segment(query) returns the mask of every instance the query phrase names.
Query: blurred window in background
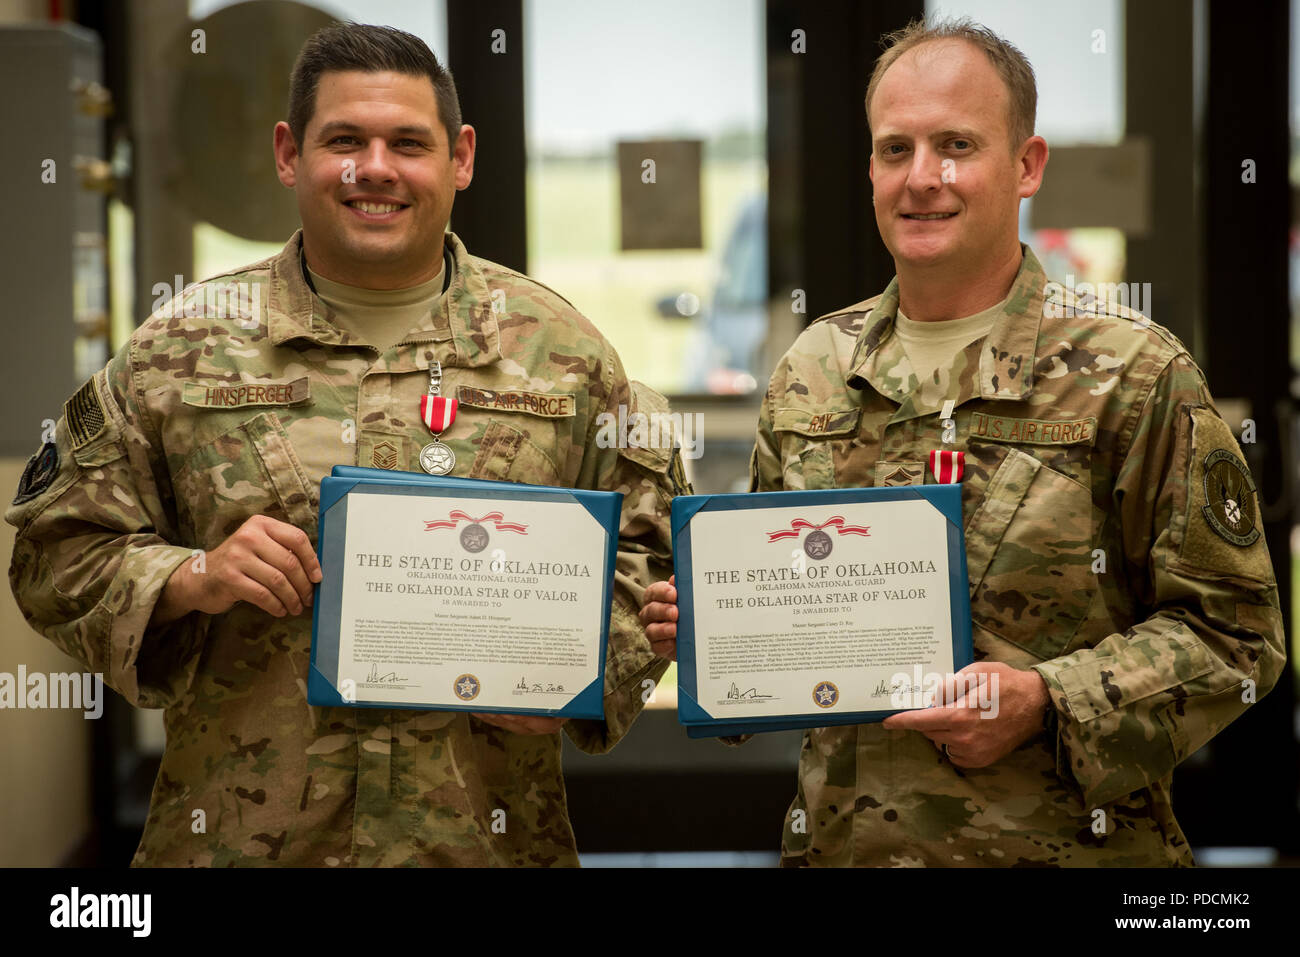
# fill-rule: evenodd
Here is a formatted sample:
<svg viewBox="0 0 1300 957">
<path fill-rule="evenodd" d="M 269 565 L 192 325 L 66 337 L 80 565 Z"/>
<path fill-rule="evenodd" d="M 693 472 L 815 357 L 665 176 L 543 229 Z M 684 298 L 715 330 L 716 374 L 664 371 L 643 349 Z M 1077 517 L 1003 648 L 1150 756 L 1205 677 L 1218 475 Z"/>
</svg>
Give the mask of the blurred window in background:
<svg viewBox="0 0 1300 957">
<path fill-rule="evenodd" d="M 525 0 L 528 273 L 559 291 L 600 328 L 620 354 L 630 376 L 666 393 L 747 394 L 766 381 L 769 370 L 758 368 L 766 335 L 766 200 L 764 4 L 760 0 L 668 1 L 648 5 L 626 1 L 594 4 L 580 0 Z M 619 141 L 702 140 L 701 184 L 702 248 L 620 251 Z"/>
<path fill-rule="evenodd" d="M 926 16 L 970 17 L 1016 45 L 1029 60 L 1035 72 L 1038 96 L 1035 132 L 1046 139 L 1050 150 L 1058 147 L 1119 144 L 1124 138 L 1124 0 L 1094 0 L 1085 4 L 1027 4 L 1022 0 L 927 0 Z M 1119 228 L 1033 228 L 1033 198 L 1021 204 L 1021 240 L 1033 248 L 1049 278 L 1062 282 L 1118 283 L 1125 277 L 1125 239 Z M 1049 154 L 1046 178 L 1052 176 L 1052 162 Z M 1147 312 L 1149 304 L 1136 304 Z"/>
<path fill-rule="evenodd" d="M 310 0 L 309 5 L 338 19 L 397 27 L 422 38 L 444 66 L 448 63 L 445 3 L 438 0 L 416 3 L 405 0 Z M 193 235 L 194 251 L 194 273 L 184 276 L 187 284 L 277 254 L 289 237 L 289 233 L 278 241 L 259 242 L 234 235 L 208 222 L 195 222 Z M 189 0 L 190 20 L 197 22 L 235 4 L 232 0 Z M 249 135 L 265 141 L 265 175 L 275 181 L 276 175 L 272 146 L 272 129 L 247 131 Z M 152 296 L 140 305 L 141 319 L 151 310 Z M 287 99 L 280 109 L 281 118 L 287 120 Z M 284 87 L 287 95 L 287 74 Z"/>
</svg>

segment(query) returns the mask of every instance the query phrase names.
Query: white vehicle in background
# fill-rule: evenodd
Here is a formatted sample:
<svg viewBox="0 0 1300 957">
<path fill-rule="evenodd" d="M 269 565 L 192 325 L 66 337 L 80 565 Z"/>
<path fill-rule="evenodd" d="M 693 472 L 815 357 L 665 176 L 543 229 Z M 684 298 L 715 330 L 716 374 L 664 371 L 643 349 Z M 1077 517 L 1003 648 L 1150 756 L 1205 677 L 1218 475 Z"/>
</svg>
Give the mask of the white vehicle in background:
<svg viewBox="0 0 1300 957">
<path fill-rule="evenodd" d="M 712 298 L 703 304 L 692 291 L 664 297 L 656 304 L 660 315 L 666 318 L 691 319 L 695 325 L 695 336 L 687 351 L 683 391 L 689 393 L 746 394 L 754 391 L 768 370 L 758 369 L 768 328 L 767 305 L 767 195 L 755 195 L 743 203 L 724 245 Z"/>
</svg>

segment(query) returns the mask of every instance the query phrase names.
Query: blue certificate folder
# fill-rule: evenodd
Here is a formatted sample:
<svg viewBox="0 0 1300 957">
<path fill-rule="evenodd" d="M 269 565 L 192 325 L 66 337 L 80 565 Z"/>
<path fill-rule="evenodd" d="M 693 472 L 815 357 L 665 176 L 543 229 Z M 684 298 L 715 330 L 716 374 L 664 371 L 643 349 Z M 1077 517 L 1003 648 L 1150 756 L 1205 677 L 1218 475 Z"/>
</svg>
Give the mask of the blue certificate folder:
<svg viewBox="0 0 1300 957">
<path fill-rule="evenodd" d="M 308 703 L 321 706 L 488 712 L 603 720 L 604 673 L 615 566 L 623 493 L 538 486 L 350 466 L 334 466 L 331 476 L 321 480 L 317 553 L 322 569 L 322 581 L 315 586 L 311 656 L 308 684 Z M 604 528 L 606 539 L 602 577 L 603 608 L 598 658 L 598 673 L 594 680 L 563 707 L 551 709 L 476 706 L 472 704 L 368 701 L 357 694 L 357 700 L 346 700 L 330 676 L 337 674 L 339 653 L 338 640 L 342 608 L 343 565 L 346 548 L 348 495 L 354 492 L 360 493 L 464 498 L 467 503 L 482 502 L 562 500 L 579 504 Z"/>
<path fill-rule="evenodd" d="M 929 503 L 946 518 L 954 671 L 973 661 L 968 575 L 964 543 L 960 485 L 937 484 L 912 486 L 757 493 L 677 496 L 672 503 L 672 534 L 679 616 L 677 627 L 678 679 L 678 716 L 690 737 L 701 738 L 881 721 L 898 710 L 754 717 L 739 721 L 712 717 L 699 703 L 696 663 L 697 653 L 694 623 L 692 548 L 692 519 L 703 512 L 727 510 L 752 510 L 756 525 L 762 525 L 761 510 L 921 499 Z"/>
</svg>

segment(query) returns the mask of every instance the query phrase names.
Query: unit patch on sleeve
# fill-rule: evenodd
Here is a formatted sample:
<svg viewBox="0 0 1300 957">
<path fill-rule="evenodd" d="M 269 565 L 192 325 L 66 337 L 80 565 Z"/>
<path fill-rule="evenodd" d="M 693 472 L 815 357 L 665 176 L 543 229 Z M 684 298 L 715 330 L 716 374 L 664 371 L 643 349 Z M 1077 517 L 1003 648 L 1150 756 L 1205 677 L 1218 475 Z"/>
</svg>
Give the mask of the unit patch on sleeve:
<svg viewBox="0 0 1300 957">
<path fill-rule="evenodd" d="M 23 471 L 13 503 L 15 505 L 20 505 L 38 496 L 51 485 L 59 471 L 59 458 L 57 446 L 52 442 L 47 442 L 31 457 Z"/>
<path fill-rule="evenodd" d="M 1221 574 L 1269 582 L 1275 578 L 1260 529 L 1256 486 L 1229 426 L 1211 408 L 1195 407 L 1189 410 L 1192 430 L 1191 448 L 1187 460 L 1187 475 L 1176 480 L 1186 483 L 1183 495 L 1186 505 L 1179 561 Z"/>
<path fill-rule="evenodd" d="M 1254 497 L 1255 487 L 1246 467 L 1230 450 L 1219 448 L 1207 454 L 1202 465 L 1204 499 L 1208 503 L 1201 508 L 1206 521 L 1215 532 L 1233 544 L 1244 547 L 1252 544 L 1261 536 L 1256 521 Z"/>
</svg>

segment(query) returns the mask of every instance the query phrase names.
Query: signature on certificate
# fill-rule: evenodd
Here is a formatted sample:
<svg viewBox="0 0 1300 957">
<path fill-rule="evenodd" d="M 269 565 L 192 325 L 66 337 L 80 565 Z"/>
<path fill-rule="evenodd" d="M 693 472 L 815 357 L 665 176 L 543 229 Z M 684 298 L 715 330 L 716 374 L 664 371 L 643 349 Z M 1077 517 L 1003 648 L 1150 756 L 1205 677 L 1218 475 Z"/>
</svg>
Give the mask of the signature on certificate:
<svg viewBox="0 0 1300 957">
<path fill-rule="evenodd" d="M 764 699 L 772 697 L 766 694 L 759 694 L 754 687 L 744 692 L 740 692 L 736 684 L 733 681 L 726 695 L 727 700 L 754 699 Z"/>
<path fill-rule="evenodd" d="M 379 664 L 372 661 L 370 670 L 365 680 L 368 683 L 401 682 L 406 680 L 405 676 L 400 676 L 395 672 L 388 672 L 384 674 L 379 673 Z"/>
<path fill-rule="evenodd" d="M 525 677 L 521 676 L 520 680 L 514 687 L 515 693 L 564 693 L 564 685 L 551 682 L 544 683 L 540 682 L 534 682 L 530 684 Z"/>
</svg>

